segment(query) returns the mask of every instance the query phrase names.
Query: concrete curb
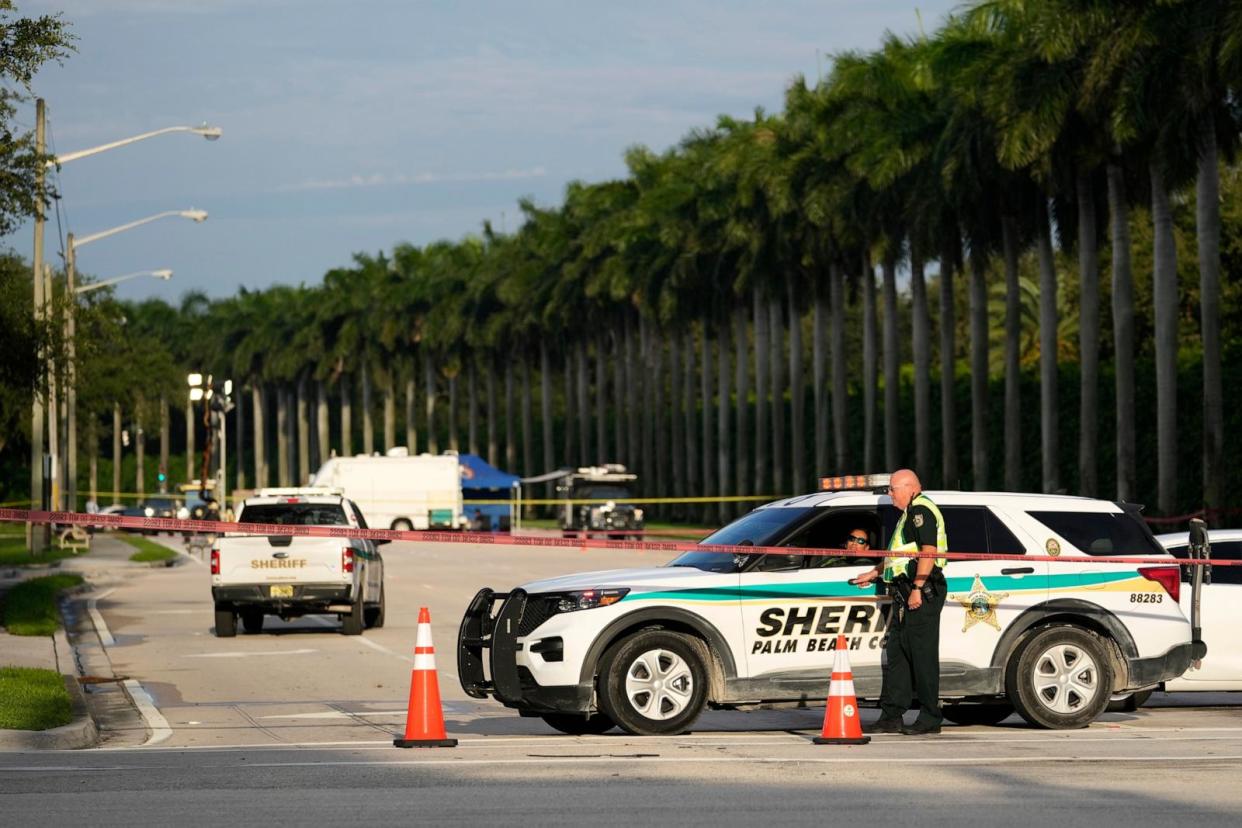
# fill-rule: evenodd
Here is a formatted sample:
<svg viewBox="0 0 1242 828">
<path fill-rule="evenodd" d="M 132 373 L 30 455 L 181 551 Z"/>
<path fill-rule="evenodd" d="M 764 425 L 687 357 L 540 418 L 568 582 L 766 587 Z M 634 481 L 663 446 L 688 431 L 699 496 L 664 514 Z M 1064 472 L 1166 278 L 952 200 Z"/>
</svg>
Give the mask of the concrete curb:
<svg viewBox="0 0 1242 828">
<path fill-rule="evenodd" d="M 77 667 L 75 653 L 62 626 L 53 636 L 56 663 L 55 667 L 62 675 L 65 687 L 70 697 L 72 721 L 68 724 L 42 731 L 32 731 L 0 729 L 0 751 L 49 750 L 71 750 L 89 748 L 97 744 L 99 737 L 97 725 L 92 716 L 83 691 L 77 679 Z M 64 596 L 82 592 L 84 587 L 64 591 Z"/>
</svg>

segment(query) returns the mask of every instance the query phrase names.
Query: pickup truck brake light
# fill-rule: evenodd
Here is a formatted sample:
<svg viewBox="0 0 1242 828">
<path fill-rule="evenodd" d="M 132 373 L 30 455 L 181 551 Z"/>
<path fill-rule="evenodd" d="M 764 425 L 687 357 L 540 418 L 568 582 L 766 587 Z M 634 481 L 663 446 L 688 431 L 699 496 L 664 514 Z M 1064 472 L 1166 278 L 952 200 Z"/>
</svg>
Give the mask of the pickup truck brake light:
<svg viewBox="0 0 1242 828">
<path fill-rule="evenodd" d="M 1174 602 L 1178 602 L 1180 598 L 1180 566 L 1158 566 L 1156 567 L 1140 567 L 1138 571 L 1145 579 L 1159 583 L 1171 597 Z"/>
<path fill-rule="evenodd" d="M 212 548 L 210 551 L 210 575 L 220 575 L 220 553 L 218 548 Z"/>
<path fill-rule="evenodd" d="M 355 553 L 352 548 L 346 547 L 342 549 L 341 566 L 342 573 L 352 573 L 354 570 L 354 557 Z"/>
</svg>

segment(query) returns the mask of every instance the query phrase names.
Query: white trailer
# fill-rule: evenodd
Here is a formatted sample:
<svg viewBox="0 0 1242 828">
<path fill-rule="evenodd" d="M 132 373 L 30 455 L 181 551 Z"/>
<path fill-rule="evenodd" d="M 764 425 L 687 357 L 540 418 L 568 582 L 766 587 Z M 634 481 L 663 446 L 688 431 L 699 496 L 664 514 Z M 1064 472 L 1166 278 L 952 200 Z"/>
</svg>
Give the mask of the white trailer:
<svg viewBox="0 0 1242 828">
<path fill-rule="evenodd" d="M 459 463 L 456 454 L 409 456 L 405 448 L 393 448 L 385 455 L 358 455 L 351 457 L 334 457 L 326 461 L 311 479 L 313 486 L 339 488 L 358 505 L 370 527 L 402 530 L 459 529 L 465 525 Z"/>
</svg>

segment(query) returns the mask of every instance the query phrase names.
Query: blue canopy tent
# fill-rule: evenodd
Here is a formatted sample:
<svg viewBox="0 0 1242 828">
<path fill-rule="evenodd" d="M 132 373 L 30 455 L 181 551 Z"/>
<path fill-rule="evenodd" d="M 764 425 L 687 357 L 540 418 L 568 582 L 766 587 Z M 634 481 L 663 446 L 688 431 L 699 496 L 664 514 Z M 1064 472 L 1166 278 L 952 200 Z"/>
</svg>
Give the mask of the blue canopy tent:
<svg viewBox="0 0 1242 828">
<path fill-rule="evenodd" d="M 495 468 L 477 455 L 463 453 L 458 455 L 465 514 L 471 529 L 478 531 L 509 531 L 514 523 L 515 500 L 520 496 L 520 477 Z"/>
</svg>

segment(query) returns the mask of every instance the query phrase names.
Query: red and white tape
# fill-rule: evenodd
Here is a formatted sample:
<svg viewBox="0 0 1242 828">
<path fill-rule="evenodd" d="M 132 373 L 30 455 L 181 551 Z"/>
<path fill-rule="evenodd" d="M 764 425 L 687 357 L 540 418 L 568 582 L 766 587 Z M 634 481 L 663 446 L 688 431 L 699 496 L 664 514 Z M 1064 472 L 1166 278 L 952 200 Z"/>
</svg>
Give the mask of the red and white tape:
<svg viewBox="0 0 1242 828">
<path fill-rule="evenodd" d="M 766 554 L 792 556 L 877 558 L 884 550 L 858 551 L 835 549 L 717 545 L 706 546 L 682 541 L 632 541 L 580 538 L 564 538 L 484 532 L 365 529 L 346 526 L 309 526 L 178 519 L 0 508 L 0 522 L 70 525 L 177 532 L 267 536 L 315 537 L 401 541 L 538 547 L 662 552 L 667 553 L 700 552 L 745 555 Z M 1111 564 L 1242 566 L 1242 560 L 1200 560 L 1168 557 L 995 554 L 991 553 L 949 552 L 942 556 L 935 553 L 913 553 L 902 557 L 944 557 L 950 560 L 983 560 L 1060 562 L 1069 560 Z"/>
</svg>

